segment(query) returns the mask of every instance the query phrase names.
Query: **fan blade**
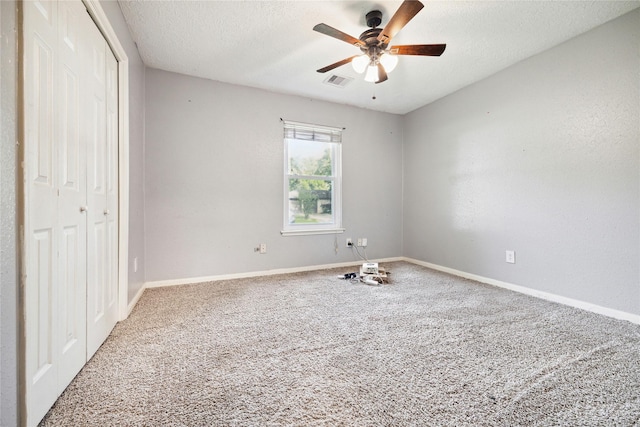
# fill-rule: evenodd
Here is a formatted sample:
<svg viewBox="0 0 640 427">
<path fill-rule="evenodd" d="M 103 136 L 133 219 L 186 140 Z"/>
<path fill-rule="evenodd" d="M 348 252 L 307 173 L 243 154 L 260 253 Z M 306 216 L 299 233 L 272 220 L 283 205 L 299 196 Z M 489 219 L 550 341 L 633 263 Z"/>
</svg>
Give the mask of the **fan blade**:
<svg viewBox="0 0 640 427">
<path fill-rule="evenodd" d="M 388 78 L 386 71 L 381 63 L 379 63 L 377 64 L 378 70 L 378 81 L 375 82 L 376 84 L 381 83 L 387 80 Z"/>
<path fill-rule="evenodd" d="M 327 25 L 323 23 L 313 26 L 313 30 L 329 36 L 333 37 L 337 39 L 359 47 L 362 47 L 366 45 L 362 41 L 343 32 Z"/>
<path fill-rule="evenodd" d="M 420 1 L 405 0 L 384 28 L 380 33 L 377 38 L 383 44 L 388 44 L 393 37 L 421 10 L 424 6 Z"/>
<path fill-rule="evenodd" d="M 433 56 L 440 56 L 445 50 L 447 44 L 434 44 L 430 45 L 397 45 L 389 47 L 389 53 L 397 55 L 410 55 Z"/>
<path fill-rule="evenodd" d="M 356 55 L 342 60 L 330 65 L 323 68 L 317 70 L 317 72 L 322 73 L 324 73 L 331 70 L 348 63 L 352 61 L 352 59 L 359 55 Z"/>
</svg>

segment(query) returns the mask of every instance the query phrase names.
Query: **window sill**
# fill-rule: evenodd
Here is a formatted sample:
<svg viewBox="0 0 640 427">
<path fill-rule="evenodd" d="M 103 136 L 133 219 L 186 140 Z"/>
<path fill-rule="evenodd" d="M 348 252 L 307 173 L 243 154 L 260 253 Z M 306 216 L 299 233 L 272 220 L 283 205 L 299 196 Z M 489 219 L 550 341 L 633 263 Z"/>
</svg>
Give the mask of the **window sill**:
<svg viewBox="0 0 640 427">
<path fill-rule="evenodd" d="M 341 234 L 346 230 L 343 228 L 326 228 L 324 229 L 311 229 L 289 230 L 282 230 L 281 233 L 283 237 L 296 236 L 312 235 L 333 234 Z"/>
</svg>

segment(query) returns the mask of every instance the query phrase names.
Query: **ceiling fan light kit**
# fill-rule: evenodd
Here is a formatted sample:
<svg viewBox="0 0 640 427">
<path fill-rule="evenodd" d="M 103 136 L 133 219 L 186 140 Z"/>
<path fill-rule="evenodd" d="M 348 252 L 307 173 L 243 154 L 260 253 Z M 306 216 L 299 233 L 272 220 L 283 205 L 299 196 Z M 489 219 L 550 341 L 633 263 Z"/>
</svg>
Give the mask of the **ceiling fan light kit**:
<svg viewBox="0 0 640 427">
<path fill-rule="evenodd" d="M 347 58 L 317 70 L 321 74 L 350 62 L 356 72 L 361 73 L 366 71 L 364 80 L 369 82 L 382 83 L 388 79 L 387 75 L 397 66 L 399 55 L 440 56 L 446 48 L 446 44 L 428 45 L 416 45 L 388 46 L 391 40 L 424 6 L 420 1 L 410 0 L 405 0 L 383 29 L 377 27 L 382 23 L 382 13 L 377 10 L 367 13 L 366 18 L 367 25 L 371 28 L 362 33 L 358 39 L 323 23 L 316 25 L 313 30 L 359 47 L 363 54 Z"/>
<path fill-rule="evenodd" d="M 389 53 L 386 53 L 381 56 L 379 60 L 380 62 L 384 67 L 387 73 L 389 73 L 393 71 L 397 65 L 398 63 L 398 57 Z"/>
<path fill-rule="evenodd" d="M 364 79 L 364 80 L 368 82 L 376 82 L 379 80 L 378 67 L 374 65 L 368 65 Z"/>
<path fill-rule="evenodd" d="M 355 71 L 360 74 L 364 72 L 367 68 L 370 62 L 370 60 L 367 55 L 363 54 L 357 56 L 352 59 L 351 63 L 354 70 Z"/>
</svg>

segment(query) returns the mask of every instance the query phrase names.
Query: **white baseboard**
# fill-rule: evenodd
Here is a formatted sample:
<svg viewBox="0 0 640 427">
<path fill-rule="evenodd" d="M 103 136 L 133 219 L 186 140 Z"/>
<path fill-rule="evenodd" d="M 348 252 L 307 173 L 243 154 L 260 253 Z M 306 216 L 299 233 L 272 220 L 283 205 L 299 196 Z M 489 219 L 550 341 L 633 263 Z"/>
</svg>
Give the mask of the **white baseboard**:
<svg viewBox="0 0 640 427">
<path fill-rule="evenodd" d="M 583 301 L 561 296 L 554 294 L 481 276 L 423 261 L 406 257 L 391 257 L 371 261 L 380 263 L 387 262 L 404 261 L 486 284 L 510 290 L 527 295 L 584 310 L 617 319 L 628 321 L 635 324 L 640 324 L 640 315 L 630 313 L 601 306 Z M 356 266 L 360 265 L 361 261 L 348 262 L 298 267 L 239 273 L 169 280 L 146 282 L 136 295 L 129 305 L 127 314 L 130 314 L 146 288 L 152 288 L 209 282 L 293 273 Z"/>
<path fill-rule="evenodd" d="M 363 261 L 348 262 L 309 266 L 278 269 L 241 273 L 219 275 L 181 279 L 146 282 L 144 288 L 152 288 L 190 284 L 209 282 L 265 276 L 303 272 L 336 268 L 356 266 L 361 265 Z M 403 261 L 404 257 L 395 257 L 391 258 L 387 258 L 371 260 L 369 261 L 381 263 L 386 262 Z"/>
<path fill-rule="evenodd" d="M 145 289 L 146 289 L 146 285 L 144 284 L 143 284 L 134 297 L 130 303 L 128 304 L 126 317 L 128 317 L 143 294 Z"/>
<path fill-rule="evenodd" d="M 584 310 L 621 320 L 625 320 L 635 324 L 640 324 L 640 315 L 625 312 L 574 299 L 561 296 L 554 294 L 533 289 L 522 286 L 500 281 L 442 266 L 410 258 L 403 257 L 403 260 L 435 270 L 451 274 L 456 276 L 507 289 L 520 293 Z"/>
</svg>

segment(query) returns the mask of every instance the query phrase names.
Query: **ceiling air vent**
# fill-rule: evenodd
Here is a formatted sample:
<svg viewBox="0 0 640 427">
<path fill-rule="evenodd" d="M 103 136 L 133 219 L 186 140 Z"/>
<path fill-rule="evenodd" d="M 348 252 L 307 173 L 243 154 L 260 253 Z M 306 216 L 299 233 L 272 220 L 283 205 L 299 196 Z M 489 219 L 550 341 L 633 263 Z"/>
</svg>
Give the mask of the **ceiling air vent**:
<svg viewBox="0 0 640 427">
<path fill-rule="evenodd" d="M 353 79 L 353 78 L 341 76 L 333 74 L 328 77 L 328 78 L 324 80 L 324 83 L 329 85 L 338 87 L 342 88 L 349 84 Z"/>
</svg>

